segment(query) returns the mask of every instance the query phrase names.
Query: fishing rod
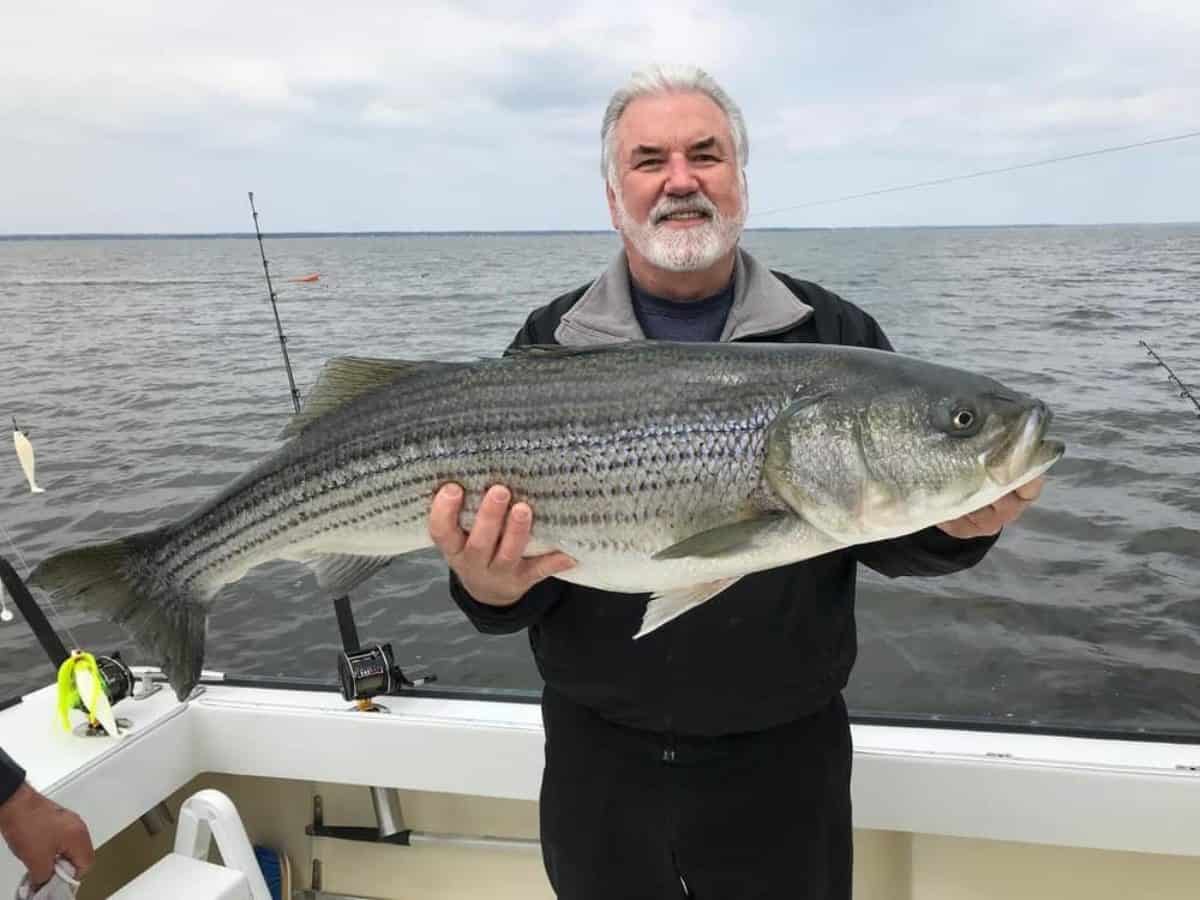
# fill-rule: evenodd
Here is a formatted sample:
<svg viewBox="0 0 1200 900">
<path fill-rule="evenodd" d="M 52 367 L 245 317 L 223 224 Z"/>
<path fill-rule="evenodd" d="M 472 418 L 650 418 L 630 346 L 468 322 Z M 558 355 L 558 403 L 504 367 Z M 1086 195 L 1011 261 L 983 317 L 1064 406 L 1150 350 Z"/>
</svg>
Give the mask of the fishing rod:
<svg viewBox="0 0 1200 900">
<path fill-rule="evenodd" d="M 259 227 L 258 214 L 254 202 L 254 194 L 251 190 L 248 195 L 263 266 L 284 362 L 290 387 L 291 396 L 295 412 L 299 414 L 301 407 L 300 394 L 296 386 L 287 348 L 287 339 L 283 331 L 277 305 L 277 295 L 273 288 L 267 259 L 265 255 L 262 235 Z"/>
<path fill-rule="evenodd" d="M 393 650 L 390 643 L 361 647 L 348 594 L 334 600 L 335 612 L 344 648 L 338 658 L 339 679 L 343 696 L 347 700 L 355 700 L 360 711 L 375 711 L 383 708 L 373 702 L 373 697 L 380 694 L 395 694 L 402 688 L 417 687 L 436 680 L 434 672 L 411 677 L 395 663 Z M 287 339 L 283 332 L 264 248 L 252 191 L 248 195 L 268 288 L 290 387 L 292 399 L 296 414 L 301 410 L 300 394 L 296 386 L 287 350 Z M 300 280 L 315 280 L 315 275 Z"/>
<path fill-rule="evenodd" d="M 1145 348 L 1147 352 L 1168 374 L 1168 381 L 1174 384 L 1180 391 L 1180 397 L 1190 401 L 1197 411 L 1196 416 L 1200 420 L 1200 402 L 1190 388 L 1186 385 L 1182 381 L 1165 361 L 1143 340 L 1139 340 L 1139 344 Z"/>
</svg>

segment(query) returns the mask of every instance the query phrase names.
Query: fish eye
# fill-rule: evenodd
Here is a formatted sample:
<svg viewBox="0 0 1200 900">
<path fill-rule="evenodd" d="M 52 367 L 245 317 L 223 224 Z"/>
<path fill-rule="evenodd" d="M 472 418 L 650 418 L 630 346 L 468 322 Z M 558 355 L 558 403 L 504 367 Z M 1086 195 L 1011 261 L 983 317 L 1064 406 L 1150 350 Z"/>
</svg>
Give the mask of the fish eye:
<svg viewBox="0 0 1200 900">
<path fill-rule="evenodd" d="M 969 429 L 976 423 L 976 415 L 972 410 L 965 408 L 960 408 L 953 413 L 951 420 L 953 427 L 959 431 L 964 431 Z"/>
</svg>

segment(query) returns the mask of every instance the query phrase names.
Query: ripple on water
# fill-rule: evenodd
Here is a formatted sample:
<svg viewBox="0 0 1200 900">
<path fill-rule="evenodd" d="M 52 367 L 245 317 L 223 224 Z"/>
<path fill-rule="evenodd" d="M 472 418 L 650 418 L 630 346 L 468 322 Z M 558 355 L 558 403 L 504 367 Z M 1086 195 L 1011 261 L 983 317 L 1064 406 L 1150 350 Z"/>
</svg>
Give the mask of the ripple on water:
<svg viewBox="0 0 1200 900">
<path fill-rule="evenodd" d="M 1053 433 L 1067 442 L 1067 456 L 1050 472 L 1044 495 L 977 568 L 943 578 L 884 580 L 865 573 L 858 606 L 862 650 L 849 693 L 853 708 L 998 721 L 1200 731 L 1194 646 L 1200 641 L 1200 422 L 1137 342 L 1145 339 L 1191 384 L 1200 383 L 1200 337 L 1195 328 L 1195 289 L 1200 280 L 1200 227 L 1135 227 L 750 232 L 745 245 L 769 266 L 820 282 L 871 313 L 903 352 L 984 372 L 1043 397 L 1054 411 Z M 0 413 L 33 430 L 46 495 L 23 494 L 20 474 L 0 457 L 0 521 L 30 564 L 57 549 L 137 531 L 184 515 L 275 447 L 292 405 L 254 241 L 224 240 L 0 242 L 0 344 Z M 612 234 L 269 240 L 273 271 L 324 274 L 316 286 L 281 284 L 280 307 L 297 383 L 306 392 L 326 359 L 340 354 L 451 360 L 500 353 L 532 308 L 595 277 L 618 246 Z M 401 656 L 432 666 L 444 684 L 538 688 L 526 636 L 483 637 L 461 617 L 447 595 L 444 566 L 434 553 L 400 558 L 353 595 L 363 641 L 392 641 Z M 209 666 L 237 673 L 333 677 L 338 637 L 333 611 L 302 567 L 284 564 L 260 567 L 214 602 L 208 657 Z M 20 622 L 0 629 L 0 694 L 45 683 L 52 674 Z M 141 659 L 116 628 L 76 612 L 60 613 L 81 642 Z"/>
</svg>

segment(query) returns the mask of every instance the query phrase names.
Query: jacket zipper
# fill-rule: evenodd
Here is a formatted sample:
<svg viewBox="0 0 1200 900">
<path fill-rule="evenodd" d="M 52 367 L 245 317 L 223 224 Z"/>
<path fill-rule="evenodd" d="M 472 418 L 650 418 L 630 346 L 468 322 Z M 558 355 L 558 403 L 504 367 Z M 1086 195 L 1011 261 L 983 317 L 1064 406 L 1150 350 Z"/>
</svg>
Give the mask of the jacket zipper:
<svg viewBox="0 0 1200 900">
<path fill-rule="evenodd" d="M 676 747 L 675 736 L 671 734 L 664 735 L 664 745 L 662 750 L 661 761 L 665 763 L 674 763 L 676 760 Z"/>
</svg>

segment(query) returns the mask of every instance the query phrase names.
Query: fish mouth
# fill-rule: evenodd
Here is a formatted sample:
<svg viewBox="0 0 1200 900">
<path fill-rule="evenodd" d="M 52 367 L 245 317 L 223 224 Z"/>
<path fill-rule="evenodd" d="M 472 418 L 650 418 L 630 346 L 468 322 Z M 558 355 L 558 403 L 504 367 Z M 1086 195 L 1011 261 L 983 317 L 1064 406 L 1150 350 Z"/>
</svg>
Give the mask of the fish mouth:
<svg viewBox="0 0 1200 900">
<path fill-rule="evenodd" d="M 1019 428 L 1015 429 L 1010 438 L 987 454 L 984 463 L 990 479 L 999 484 L 1013 489 L 1031 480 L 1046 471 L 1065 454 L 1065 444 L 1057 440 L 1048 440 L 1044 437 L 1053 417 L 1048 407 L 1039 401 L 1030 408 Z"/>
</svg>

